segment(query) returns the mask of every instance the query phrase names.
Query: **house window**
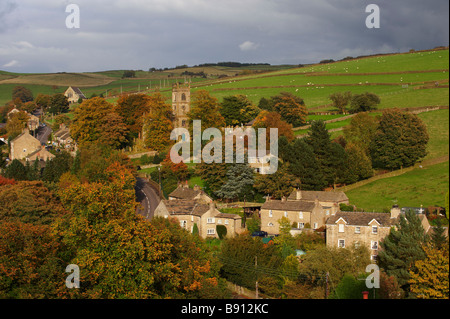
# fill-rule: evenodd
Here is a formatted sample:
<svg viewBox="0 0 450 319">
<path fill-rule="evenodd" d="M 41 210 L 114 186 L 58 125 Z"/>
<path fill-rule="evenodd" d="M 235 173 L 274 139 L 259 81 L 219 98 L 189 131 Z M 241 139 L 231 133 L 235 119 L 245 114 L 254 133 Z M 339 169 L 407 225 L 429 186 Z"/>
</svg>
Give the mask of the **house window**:
<svg viewBox="0 0 450 319">
<path fill-rule="evenodd" d="M 269 217 L 273 217 L 273 213 L 272 210 L 269 210 Z"/>
<path fill-rule="evenodd" d="M 317 229 L 318 227 L 318 223 L 314 223 L 314 229 Z"/>
<path fill-rule="evenodd" d="M 326 215 L 329 215 L 329 210 L 326 210 Z"/>
<path fill-rule="evenodd" d="M 299 219 L 303 219 L 304 217 L 303 216 L 303 212 L 299 212 Z"/>
<path fill-rule="evenodd" d="M 284 213 L 284 217 L 288 217 L 288 214 L 286 210 Z"/>
<path fill-rule="evenodd" d="M 215 219 L 213 218 L 207 218 L 207 222 L 208 224 L 215 223 Z"/>
<path fill-rule="evenodd" d="M 376 262 L 377 260 L 377 255 L 372 255 L 371 258 L 372 261 Z"/>
<path fill-rule="evenodd" d="M 344 230 L 345 225 L 343 224 L 339 224 L 338 226 L 338 230 L 341 234 L 342 232 L 343 234 Z"/>
<path fill-rule="evenodd" d="M 270 222 L 271 223 L 268 223 L 269 228 L 270 227 L 273 227 L 274 225 L 274 224 Z"/>
<path fill-rule="evenodd" d="M 371 241 L 371 249 L 374 250 L 378 250 L 378 242 L 376 241 Z"/>
<path fill-rule="evenodd" d="M 194 220 L 194 216 L 192 214 L 191 216 L 191 220 L 193 223 Z"/>
<path fill-rule="evenodd" d="M 215 229 L 213 228 L 208 228 L 207 230 L 207 234 L 210 235 L 214 235 L 215 233 Z"/>
<path fill-rule="evenodd" d="M 360 227 L 358 226 L 356 227 L 355 228 L 355 233 L 360 234 Z"/>
<path fill-rule="evenodd" d="M 341 248 L 345 248 L 345 240 L 343 239 L 339 239 L 338 242 L 338 247 Z"/>
<path fill-rule="evenodd" d="M 182 221 L 181 219 L 180 224 L 181 227 L 186 229 L 187 225 L 187 221 L 183 220 Z"/>
<path fill-rule="evenodd" d="M 372 226 L 372 234 L 377 234 L 378 228 L 377 226 Z"/>
<path fill-rule="evenodd" d="M 225 220 L 225 225 L 228 225 L 229 223 L 229 221 L 227 220 Z"/>
<path fill-rule="evenodd" d="M 222 220 L 220 218 L 218 221 L 218 224 L 222 224 Z"/>
<path fill-rule="evenodd" d="M 298 224 L 298 228 L 301 229 L 305 228 L 304 227 L 304 223 L 303 222 L 299 222 Z"/>
</svg>

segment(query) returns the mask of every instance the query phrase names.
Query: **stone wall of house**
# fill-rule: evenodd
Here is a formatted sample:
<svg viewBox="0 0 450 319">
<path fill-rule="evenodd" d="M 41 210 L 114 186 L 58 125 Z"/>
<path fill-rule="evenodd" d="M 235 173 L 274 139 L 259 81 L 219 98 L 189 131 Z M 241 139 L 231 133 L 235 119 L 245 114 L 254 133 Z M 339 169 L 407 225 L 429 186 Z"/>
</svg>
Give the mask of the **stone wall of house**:
<svg viewBox="0 0 450 319">
<path fill-rule="evenodd" d="M 17 159 L 20 160 L 25 158 L 32 153 L 41 147 L 39 140 L 33 137 L 27 132 L 12 141 L 11 142 L 11 149 L 10 156 L 11 160 Z"/>
</svg>

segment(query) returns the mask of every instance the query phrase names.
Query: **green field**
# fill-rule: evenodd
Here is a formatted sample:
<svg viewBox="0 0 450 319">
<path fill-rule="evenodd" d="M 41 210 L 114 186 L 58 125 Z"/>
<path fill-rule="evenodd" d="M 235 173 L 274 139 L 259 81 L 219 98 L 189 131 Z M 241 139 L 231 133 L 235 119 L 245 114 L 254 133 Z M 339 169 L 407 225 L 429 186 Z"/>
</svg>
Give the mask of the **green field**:
<svg viewBox="0 0 450 319">
<path fill-rule="evenodd" d="M 445 195 L 449 187 L 449 161 L 442 163 L 422 168 L 418 168 L 399 176 L 382 179 L 352 190 L 346 192 L 351 204 L 355 205 L 365 211 L 374 211 L 379 212 L 386 208 L 390 208 L 393 204 L 397 203 L 400 207 L 420 207 L 421 204 L 425 207 L 432 206 L 445 206 Z"/>
</svg>

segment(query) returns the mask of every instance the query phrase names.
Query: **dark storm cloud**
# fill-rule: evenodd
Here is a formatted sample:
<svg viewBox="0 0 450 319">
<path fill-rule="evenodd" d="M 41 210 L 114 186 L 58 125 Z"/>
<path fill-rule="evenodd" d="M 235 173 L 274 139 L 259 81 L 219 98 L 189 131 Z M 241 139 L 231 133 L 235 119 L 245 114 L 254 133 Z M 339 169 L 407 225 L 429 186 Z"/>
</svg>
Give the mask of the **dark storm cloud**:
<svg viewBox="0 0 450 319">
<path fill-rule="evenodd" d="M 346 56 L 405 51 L 411 49 L 426 49 L 441 45 L 448 45 L 449 4 L 448 0 L 392 0 L 388 1 L 332 0 L 110 0 L 89 1 L 85 0 L 61 1 L 8 0 L 0 4 L 0 68 L 23 72 L 92 71 L 108 69 L 147 69 L 151 67 L 169 67 L 184 64 L 191 65 L 208 62 L 228 61 L 280 63 L 309 63 L 328 58 L 338 59 Z M 65 25 L 65 6 L 70 3 L 79 5 L 81 13 L 81 29 L 67 29 Z M 365 7 L 372 2 L 380 7 L 381 25 L 380 29 L 368 29 L 365 25 L 366 16 Z"/>
</svg>

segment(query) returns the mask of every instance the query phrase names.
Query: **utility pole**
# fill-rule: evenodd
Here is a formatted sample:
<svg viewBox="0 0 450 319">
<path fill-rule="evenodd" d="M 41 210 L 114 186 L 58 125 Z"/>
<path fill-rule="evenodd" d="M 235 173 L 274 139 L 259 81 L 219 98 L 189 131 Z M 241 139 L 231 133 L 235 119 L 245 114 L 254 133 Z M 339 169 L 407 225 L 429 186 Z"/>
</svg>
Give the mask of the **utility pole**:
<svg viewBox="0 0 450 319">
<path fill-rule="evenodd" d="M 256 281 L 255 285 L 256 295 L 256 299 L 259 299 L 258 286 L 258 280 L 257 265 L 257 256 L 255 256 L 255 265 Z"/>
</svg>

